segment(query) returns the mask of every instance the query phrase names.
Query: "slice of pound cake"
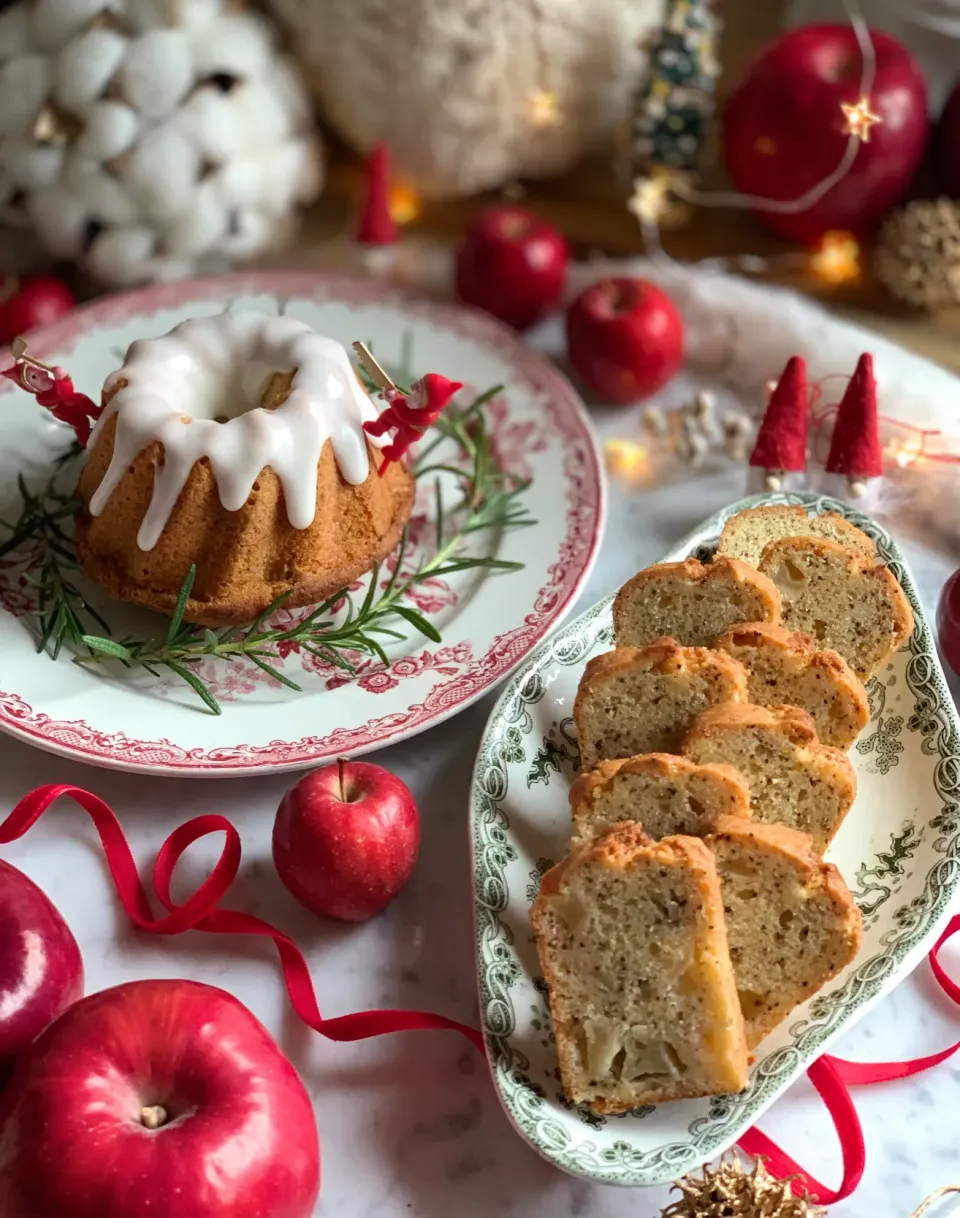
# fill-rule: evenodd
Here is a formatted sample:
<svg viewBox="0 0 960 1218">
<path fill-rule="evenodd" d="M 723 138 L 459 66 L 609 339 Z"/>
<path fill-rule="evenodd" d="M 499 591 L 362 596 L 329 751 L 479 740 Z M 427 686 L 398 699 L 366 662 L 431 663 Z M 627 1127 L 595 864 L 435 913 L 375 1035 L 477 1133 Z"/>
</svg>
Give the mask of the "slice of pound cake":
<svg viewBox="0 0 960 1218">
<path fill-rule="evenodd" d="M 884 565 L 876 565 L 836 543 L 816 538 L 795 537 L 768 543 L 761 556 L 760 567 L 777 584 L 782 596 L 782 624 L 787 628 L 806 632 L 819 646 L 837 651 L 864 681 L 891 658 L 913 632 L 913 618 L 909 603 L 895 576 Z"/>
<path fill-rule="evenodd" d="M 840 515 L 829 513 L 811 516 L 800 505 L 767 505 L 742 511 L 729 519 L 725 525 L 720 537 L 717 554 L 737 558 L 754 567 L 758 566 L 763 550 L 768 543 L 786 537 L 809 536 L 824 538 L 854 551 L 872 564 L 876 559 L 875 545 L 870 538 Z"/>
<path fill-rule="evenodd" d="M 579 777 L 570 790 L 570 802 L 575 840 L 588 838 L 621 821 L 636 821 L 653 840 L 675 835 L 701 836 L 709 830 L 717 816 L 728 815 L 744 818 L 749 817 L 749 791 L 745 781 L 736 770 L 724 765 L 698 765 L 685 758 L 667 754 L 654 753 L 615 761 L 602 761 L 596 769 Z"/>
<path fill-rule="evenodd" d="M 803 708 L 813 717 L 820 742 L 847 751 L 870 719 L 869 701 L 862 683 L 838 652 L 817 649 L 809 636 L 767 623 L 753 623 L 733 627 L 718 639 L 717 646 L 741 662 L 748 673 L 750 701 L 762 706 L 791 705 Z"/>
<path fill-rule="evenodd" d="M 780 593 L 767 577 L 736 559 L 722 557 L 708 565 L 689 557 L 685 562 L 657 564 L 642 570 L 622 587 L 614 602 L 613 615 L 616 645 L 643 647 L 662 637 L 670 637 L 683 646 L 712 646 L 720 634 L 733 624 L 748 621 L 778 622 L 780 618 Z"/>
<path fill-rule="evenodd" d="M 747 675 L 742 665 L 724 652 L 682 647 L 670 639 L 661 639 L 643 649 L 623 648 L 590 659 L 582 676 L 574 706 L 574 715 L 583 771 L 594 769 L 601 760 L 611 760 L 652 752 L 677 752 L 696 715 L 714 704 L 747 701 Z"/>
<path fill-rule="evenodd" d="M 814 723 L 808 712 L 791 706 L 768 708 L 747 704 L 713 708 L 697 717 L 683 744 L 683 754 L 699 764 L 730 764 L 744 776 L 750 792 L 751 819 L 757 823 L 781 825 L 809 834 L 820 854 L 826 849 L 852 805 L 856 792 L 856 776 L 852 764 L 842 751 L 819 744 Z"/>
<path fill-rule="evenodd" d="M 541 966 L 547 982 L 564 1092 L 572 1103 L 585 1103 L 597 1113 L 619 1113 L 642 1104 L 742 1090 L 747 1081 L 747 1057 L 743 1024 L 727 944 L 719 882 L 713 853 L 698 839 L 677 836 L 655 843 L 634 824 L 622 824 L 575 848 L 569 857 L 545 874 L 531 914 Z"/>
<path fill-rule="evenodd" d="M 809 836 L 778 826 L 754 824 L 738 818 L 721 818 L 707 843 L 715 854 L 721 885 L 729 946 L 749 1045 L 752 1049 L 797 1006 L 809 998 L 856 957 L 862 938 L 861 916 L 838 869 L 815 856 Z"/>
</svg>

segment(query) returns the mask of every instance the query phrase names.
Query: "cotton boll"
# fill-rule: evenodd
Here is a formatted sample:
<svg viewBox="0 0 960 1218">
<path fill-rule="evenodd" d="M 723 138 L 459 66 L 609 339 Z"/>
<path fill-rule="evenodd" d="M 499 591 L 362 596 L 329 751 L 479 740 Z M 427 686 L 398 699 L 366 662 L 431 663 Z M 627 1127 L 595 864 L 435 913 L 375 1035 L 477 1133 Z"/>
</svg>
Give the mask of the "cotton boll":
<svg viewBox="0 0 960 1218">
<path fill-rule="evenodd" d="M 60 183 L 40 190 L 31 195 L 28 202 L 28 213 L 31 221 L 44 245 L 56 258 L 73 259 L 79 256 L 88 219 L 86 209 L 80 200 L 66 192 Z"/>
<path fill-rule="evenodd" d="M 251 157 L 231 159 L 211 176 L 220 198 L 228 209 L 257 206 L 272 189 L 272 184 L 262 160 Z"/>
<path fill-rule="evenodd" d="M 32 36 L 34 44 L 48 52 L 58 51 L 102 13 L 107 12 L 120 13 L 123 8 L 123 0 L 36 0 L 33 9 Z"/>
<path fill-rule="evenodd" d="M 60 173 L 64 158 L 63 150 L 57 147 L 40 145 L 20 139 L 7 138 L 0 143 L 0 160 L 17 186 L 27 190 L 34 190 L 54 182 Z"/>
<path fill-rule="evenodd" d="M 269 184 L 269 189 L 265 192 L 264 203 L 266 210 L 278 214 L 286 213 L 298 202 L 313 195 L 318 186 L 319 164 L 311 146 L 312 141 L 290 139 L 271 152 L 263 161 L 264 178 Z"/>
<path fill-rule="evenodd" d="M 187 278 L 197 273 L 197 267 L 189 260 L 182 260 L 172 259 L 162 256 L 155 256 L 142 262 L 143 280 L 153 282 L 173 282 Z"/>
<path fill-rule="evenodd" d="M 232 212 L 230 229 L 219 243 L 219 249 L 229 257 L 244 260 L 268 250 L 274 239 L 275 220 L 262 212 L 249 208 Z"/>
<path fill-rule="evenodd" d="M 107 99 L 99 101 L 88 110 L 84 128 L 73 145 L 73 150 L 82 156 L 101 161 L 110 160 L 126 152 L 133 144 L 140 130 L 141 122 L 135 111 L 122 102 Z"/>
<path fill-rule="evenodd" d="M 104 281 L 119 285 L 133 285 L 146 279 L 145 266 L 155 251 L 157 237 L 153 230 L 144 226 L 125 226 L 106 230 L 93 242 L 85 263 L 93 275 Z"/>
<path fill-rule="evenodd" d="M 269 79 L 288 115 L 289 120 L 294 130 L 303 130 L 312 124 L 312 107 L 308 92 L 300 75 L 291 60 L 281 58 L 271 70 Z"/>
<path fill-rule="evenodd" d="M 72 155 L 67 162 L 63 180 L 67 189 L 83 203 L 89 213 L 102 223 L 115 224 L 128 224 L 138 219 L 138 210 L 130 196 L 118 180 L 103 172 L 97 163 Z"/>
<path fill-rule="evenodd" d="M 186 29 L 197 29 L 209 24 L 222 13 L 223 0 L 125 0 L 125 18 L 133 28 L 139 31 L 147 31 L 173 23 Z"/>
<path fill-rule="evenodd" d="M 134 149 L 123 158 L 117 174 L 139 206 L 145 218 L 163 221 L 179 216 L 190 204 L 200 167 L 199 153 L 181 133 L 175 122 L 171 122 L 147 132 Z"/>
<path fill-rule="evenodd" d="M 166 228 L 164 239 L 165 250 L 173 257 L 196 257 L 215 246 L 228 228 L 228 212 L 218 194 L 215 182 L 208 181 L 202 184 L 192 196 L 188 210 Z"/>
<path fill-rule="evenodd" d="M 39 55 L 28 55 L 12 60 L 0 67 L 0 134 L 23 134 L 31 129 L 38 113 L 47 99 L 51 85 L 51 69 L 49 60 Z"/>
<path fill-rule="evenodd" d="M 197 78 L 220 73 L 236 76 L 241 79 L 263 76 L 268 72 L 271 50 L 269 29 L 264 22 L 251 14 L 238 13 L 225 16 L 216 22 L 214 37 L 201 27 L 191 39 Z"/>
<path fill-rule="evenodd" d="M 125 99 L 146 117 L 159 118 L 170 114 L 185 95 L 194 81 L 192 59 L 187 37 L 183 31 L 172 29 L 156 29 L 148 32 L 133 41 L 124 60 L 119 77 Z"/>
<path fill-rule="evenodd" d="M 0 15 L 0 62 L 5 62 L 11 59 L 21 57 L 31 49 L 31 14 L 25 6 L 18 5 L 5 9 Z"/>
<path fill-rule="evenodd" d="M 321 143 L 314 133 L 300 137 L 292 142 L 298 153 L 294 171 L 296 175 L 296 189 L 292 199 L 298 206 L 310 203 L 321 191 L 324 181 L 324 166 Z"/>
<path fill-rule="evenodd" d="M 81 113 L 103 93 L 123 60 L 128 48 L 128 40 L 116 31 L 105 28 L 92 28 L 64 46 L 57 59 L 55 69 L 55 98 L 62 107 L 74 113 Z"/>
<path fill-rule="evenodd" d="M 74 260 L 107 285 L 177 277 L 203 269 L 226 269 L 229 258 L 249 257 L 273 242 L 299 200 L 315 194 L 322 176 L 307 90 L 291 60 L 279 51 L 271 21 L 229 0 L 15 0 L 7 6 L 0 0 L 0 218 L 32 229 L 49 254 Z M 41 143 L 32 133 L 40 114 L 51 121 L 52 143 Z"/>
<path fill-rule="evenodd" d="M 244 131 L 244 147 L 249 150 L 259 149 L 272 144 L 286 135 L 289 127 L 288 118 L 282 101 L 265 81 L 255 83 L 249 82 L 240 86 L 229 96 Z"/>
<path fill-rule="evenodd" d="M 177 116 L 178 126 L 204 157 L 218 163 L 234 156 L 246 149 L 248 142 L 244 126 L 244 117 L 233 103 L 230 96 L 223 95 L 210 85 L 198 90 L 190 97 Z"/>
</svg>

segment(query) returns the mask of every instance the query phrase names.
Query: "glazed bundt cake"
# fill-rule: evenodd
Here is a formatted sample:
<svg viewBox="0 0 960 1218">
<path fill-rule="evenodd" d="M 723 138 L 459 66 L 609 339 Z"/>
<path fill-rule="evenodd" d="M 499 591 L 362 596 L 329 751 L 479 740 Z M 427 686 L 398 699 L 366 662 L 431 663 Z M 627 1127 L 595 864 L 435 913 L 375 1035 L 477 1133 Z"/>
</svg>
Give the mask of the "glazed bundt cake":
<svg viewBox="0 0 960 1218">
<path fill-rule="evenodd" d="M 359 384 L 343 346 L 295 319 L 248 313 L 225 314 L 183 322 L 163 337 L 133 342 L 121 367 L 104 383 L 104 409 L 92 436 L 78 488 L 77 551 L 85 572 L 113 598 L 170 613 L 192 564 L 197 574 L 185 615 L 188 621 L 209 625 L 241 624 L 252 619 L 285 592 L 289 607 L 318 603 L 361 575 L 393 550 L 412 511 L 415 482 L 401 463 L 391 464 L 379 476 L 382 443 L 367 438 L 362 425 L 379 417 L 377 407 Z"/>
</svg>

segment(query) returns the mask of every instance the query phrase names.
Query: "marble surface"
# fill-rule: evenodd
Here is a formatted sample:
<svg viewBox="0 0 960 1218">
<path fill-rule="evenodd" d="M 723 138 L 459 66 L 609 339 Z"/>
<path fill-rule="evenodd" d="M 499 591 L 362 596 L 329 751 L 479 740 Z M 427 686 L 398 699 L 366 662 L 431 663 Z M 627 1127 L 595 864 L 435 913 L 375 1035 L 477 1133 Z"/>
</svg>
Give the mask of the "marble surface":
<svg viewBox="0 0 960 1218">
<path fill-rule="evenodd" d="M 274 957 L 265 946 L 189 935 L 167 942 L 132 931 L 115 899 L 94 832 L 82 812 L 64 803 L 3 855 L 37 880 L 55 900 L 82 942 L 90 991 L 136 976 L 186 976 L 224 986 L 242 999 L 269 1026 L 301 1072 L 315 1101 L 324 1165 L 318 1215 L 356 1218 L 487 1218 L 491 1213 L 520 1218 L 653 1218 L 668 1201 L 668 1189 L 620 1191 L 571 1179 L 538 1158 L 508 1125 L 476 1051 L 451 1033 L 410 1034 L 352 1045 L 330 1044 L 300 1025 L 288 1009 Z M 230 903 L 263 916 L 293 936 L 308 956 L 322 1009 L 327 1016 L 380 1006 L 412 1006 L 477 1021 L 466 816 L 471 767 L 492 696 L 432 731 L 373 756 L 408 782 L 419 801 L 424 829 L 422 854 L 412 882 L 384 917 L 358 927 L 325 924 L 303 911 L 281 886 L 272 869 L 269 838 L 276 806 L 292 777 L 211 781 L 163 780 L 116 774 L 57 759 L 0 736 L 0 807 L 8 808 L 31 787 L 53 781 L 84 785 L 109 801 L 120 816 L 144 873 L 169 830 L 190 816 L 213 810 L 230 816 L 242 835 L 245 859 Z M 960 1057 L 921 1077 L 863 1090 L 857 1096 L 868 1148 L 867 1172 L 856 1196 L 834 1209 L 841 1218 L 907 1217 L 924 1196 L 943 1184 L 960 1181 L 956 1144 Z M 643 493 L 612 488 L 607 539 L 579 608 L 585 608 L 665 550 L 707 515 L 745 493 L 744 471 L 722 462 L 697 475 L 683 474 L 664 488 Z M 940 1048 L 960 1036 L 960 1018 L 923 965 L 832 1049 L 839 1056 L 864 1060 L 919 1055 Z M 832 1185 L 839 1177 L 839 1153 L 827 1116 L 810 1085 L 793 1086 L 761 1124 L 817 1177 Z M 919 525 L 914 533 L 898 531 L 931 614 L 943 580 L 960 558 Z M 179 880 L 193 887 L 215 851 L 204 842 L 180 865 Z M 624 416 L 598 413 L 601 434 L 623 432 Z M 959 947 L 944 955 L 955 976 L 960 974 Z"/>
</svg>

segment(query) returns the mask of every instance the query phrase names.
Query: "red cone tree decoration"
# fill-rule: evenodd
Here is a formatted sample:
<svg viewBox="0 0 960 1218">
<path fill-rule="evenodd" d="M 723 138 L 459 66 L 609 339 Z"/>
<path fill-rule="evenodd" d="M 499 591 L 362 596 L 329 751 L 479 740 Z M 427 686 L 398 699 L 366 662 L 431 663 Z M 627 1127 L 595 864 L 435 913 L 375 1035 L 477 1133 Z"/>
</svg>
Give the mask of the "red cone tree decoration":
<svg viewBox="0 0 960 1218">
<path fill-rule="evenodd" d="M 390 213 L 390 178 L 389 151 L 385 144 L 377 144 L 371 153 L 368 162 L 368 175 L 367 188 L 356 238 L 358 243 L 370 246 L 387 245 L 397 242 L 398 232 Z"/>
<path fill-rule="evenodd" d="M 872 356 L 865 352 L 860 358 L 839 406 L 834 426 L 830 450 L 825 466 L 827 472 L 846 476 L 851 483 L 851 490 L 864 479 L 883 475 L 883 461 L 879 435 L 876 387 Z"/>
<path fill-rule="evenodd" d="M 751 466 L 760 467 L 771 472 L 769 483 L 773 486 L 777 473 L 806 470 L 807 410 L 806 364 L 800 356 L 793 356 L 787 363 L 769 400 L 749 462 Z"/>
</svg>

